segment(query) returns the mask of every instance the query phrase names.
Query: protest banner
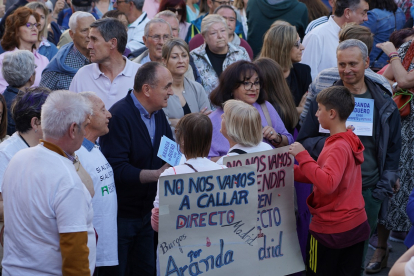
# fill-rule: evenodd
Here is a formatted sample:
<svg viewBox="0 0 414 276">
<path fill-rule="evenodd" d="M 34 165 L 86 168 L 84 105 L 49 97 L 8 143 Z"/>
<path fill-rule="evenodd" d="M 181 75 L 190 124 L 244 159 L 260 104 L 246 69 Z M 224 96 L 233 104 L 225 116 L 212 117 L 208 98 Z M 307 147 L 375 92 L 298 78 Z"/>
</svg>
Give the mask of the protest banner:
<svg viewBox="0 0 414 276">
<path fill-rule="evenodd" d="M 294 179 L 293 172 L 294 158 L 288 154 L 288 147 L 284 147 L 267 151 L 225 157 L 223 161 L 228 168 L 255 164 L 257 172 L 258 204 L 256 211 L 259 232 L 257 241 L 259 247 L 255 257 L 259 260 L 259 271 L 261 276 L 271 275 L 274 276 L 291 274 L 305 269 L 299 245 L 296 229 L 296 223 L 294 207 Z"/>
<path fill-rule="evenodd" d="M 183 158 L 183 156 L 181 152 L 180 152 L 176 142 L 163 135 L 162 137 L 157 155 L 158 157 L 172 166 L 176 166 L 180 164 L 180 162 Z"/>
<path fill-rule="evenodd" d="M 373 136 L 373 125 L 374 121 L 373 117 L 374 113 L 374 100 L 372 99 L 361 98 L 355 97 L 355 106 L 353 111 L 348 118 L 346 122 L 346 126 L 352 125 L 354 128 L 354 133 L 359 136 Z M 319 124 L 319 133 L 329 133 L 329 130 L 323 128 Z"/>
<path fill-rule="evenodd" d="M 165 276 L 206 275 L 231 275 L 229 274 L 252 276 L 258 275 L 257 246 L 257 225 L 256 214 L 257 199 L 256 166 L 251 166 L 235 168 L 159 177 L 159 226 L 158 255 L 160 267 L 160 275 Z"/>
</svg>

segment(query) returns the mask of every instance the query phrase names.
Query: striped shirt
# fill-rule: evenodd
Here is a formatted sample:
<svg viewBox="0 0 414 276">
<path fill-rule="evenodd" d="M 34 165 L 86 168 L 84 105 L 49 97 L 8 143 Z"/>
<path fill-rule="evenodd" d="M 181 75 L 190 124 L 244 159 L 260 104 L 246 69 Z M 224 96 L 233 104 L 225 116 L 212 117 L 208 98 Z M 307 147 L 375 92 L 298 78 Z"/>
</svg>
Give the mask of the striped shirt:
<svg viewBox="0 0 414 276">
<path fill-rule="evenodd" d="M 327 22 L 329 18 L 329 16 L 323 16 L 321 17 L 316 19 L 310 22 L 307 27 L 305 31 L 305 35 L 313 29 L 318 26 L 322 24 Z"/>
</svg>

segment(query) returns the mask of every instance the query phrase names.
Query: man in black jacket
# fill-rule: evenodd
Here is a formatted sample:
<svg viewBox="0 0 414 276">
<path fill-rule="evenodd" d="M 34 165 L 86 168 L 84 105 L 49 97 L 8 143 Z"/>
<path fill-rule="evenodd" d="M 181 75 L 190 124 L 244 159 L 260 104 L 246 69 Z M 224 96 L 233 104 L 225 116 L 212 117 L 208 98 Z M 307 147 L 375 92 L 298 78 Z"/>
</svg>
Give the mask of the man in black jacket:
<svg viewBox="0 0 414 276">
<path fill-rule="evenodd" d="M 389 95 L 388 90 L 381 85 L 374 82 L 364 76 L 365 69 L 369 67 L 368 49 L 364 43 L 355 39 L 349 39 L 340 43 L 337 49 L 337 57 L 338 69 L 341 79 L 333 85 L 346 86 L 356 98 L 366 98 L 374 100 L 373 130 L 371 136 L 358 135 L 365 148 L 364 153 L 364 162 L 361 167 L 363 188 L 362 192 L 365 202 L 365 207 L 371 229 L 371 235 L 376 229 L 378 218 L 385 218 L 389 199 L 393 194 L 393 188 L 399 176 L 398 167 L 401 148 L 401 133 L 400 116 L 396 105 Z M 329 134 L 321 133 L 319 129 L 320 125 L 315 115 L 318 105 L 315 97 L 311 103 L 309 111 L 300 131 L 297 140 L 306 148 L 313 158 L 317 159 Z M 367 267 L 382 265 L 375 261 Z M 378 250 L 384 250 L 379 247 L 387 247 L 386 241 L 384 245 L 378 244 Z M 368 243 L 367 239 L 364 250 L 364 261 Z M 381 256 L 385 256 L 385 250 L 377 254 Z M 383 205 L 380 213 L 381 204 Z"/>
<path fill-rule="evenodd" d="M 118 202 L 118 243 L 119 275 L 132 275 L 153 276 L 155 272 L 154 233 L 151 225 L 151 212 L 157 189 L 157 182 L 160 175 L 169 165 L 162 161 L 157 155 L 161 139 L 163 135 L 173 140 L 172 132 L 162 108 L 167 106 L 168 97 L 173 94 L 171 86 L 173 81 L 171 74 L 160 62 L 148 62 L 140 67 L 135 75 L 134 89 L 129 91 L 126 97 L 113 105 L 110 109 L 112 117 L 109 123 L 109 133 L 99 139 L 102 151 L 113 169 Z"/>
</svg>

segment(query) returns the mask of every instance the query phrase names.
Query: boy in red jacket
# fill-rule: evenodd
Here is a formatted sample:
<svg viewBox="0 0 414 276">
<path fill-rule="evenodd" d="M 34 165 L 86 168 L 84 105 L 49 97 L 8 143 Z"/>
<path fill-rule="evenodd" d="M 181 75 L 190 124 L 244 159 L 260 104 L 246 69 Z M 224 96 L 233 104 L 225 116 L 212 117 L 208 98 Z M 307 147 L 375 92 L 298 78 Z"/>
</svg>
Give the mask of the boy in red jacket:
<svg viewBox="0 0 414 276">
<path fill-rule="evenodd" d="M 362 186 L 361 165 L 364 160 L 363 153 L 364 147 L 357 135 L 346 127 L 346 120 L 354 109 L 355 103 L 353 96 L 346 87 L 334 86 L 324 90 L 317 95 L 318 109 L 316 115 L 321 127 L 330 131 L 330 137 L 326 139 L 323 149 L 317 161 L 313 159 L 300 143 L 293 143 L 289 148 L 289 153 L 294 155 L 299 164 L 295 166 L 294 171 L 295 181 L 314 184 L 313 192 L 307 199 L 307 204 L 313 217 L 311 222 L 307 246 L 306 275 L 349 276 L 360 276 L 360 271 L 364 245 L 364 241 L 369 238 L 370 230 L 364 206 L 364 200 L 362 194 Z"/>
</svg>

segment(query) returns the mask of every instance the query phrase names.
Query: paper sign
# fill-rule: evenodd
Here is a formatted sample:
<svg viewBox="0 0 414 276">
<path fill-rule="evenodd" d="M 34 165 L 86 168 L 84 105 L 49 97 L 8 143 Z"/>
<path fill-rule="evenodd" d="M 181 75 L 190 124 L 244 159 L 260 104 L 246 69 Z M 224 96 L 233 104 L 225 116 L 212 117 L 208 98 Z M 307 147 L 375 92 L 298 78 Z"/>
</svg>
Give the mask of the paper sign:
<svg viewBox="0 0 414 276">
<path fill-rule="evenodd" d="M 180 152 L 178 148 L 177 143 L 165 136 L 164 135 L 161 139 L 160 146 L 158 151 L 157 156 L 172 166 L 176 166 L 180 164 L 180 161 L 182 157 L 182 153 Z"/>
<path fill-rule="evenodd" d="M 223 161 L 227 167 L 237 167 L 252 164 L 256 165 L 257 177 L 258 199 L 258 205 L 256 208 L 256 218 L 258 222 L 258 243 L 259 247 L 255 257 L 259 262 L 259 272 L 261 276 L 268 276 L 266 275 L 279 276 L 286 275 L 301 271 L 305 269 L 301 253 L 296 230 L 296 222 L 294 204 L 294 186 L 293 167 L 294 163 L 293 159 L 288 152 L 288 147 L 280 148 L 261 152 L 225 157 Z"/>
<path fill-rule="evenodd" d="M 159 181 L 159 226 L 158 255 L 160 267 L 159 275 L 168 276 L 197 275 L 226 275 L 255 276 L 259 275 L 257 255 L 257 194 L 256 171 L 255 165 L 229 169 L 224 169 L 188 174 L 184 174 L 161 177 Z"/>
<path fill-rule="evenodd" d="M 373 136 L 373 125 L 374 103 L 374 99 L 359 98 L 355 97 L 355 106 L 354 110 L 348 118 L 346 122 L 346 126 L 353 125 L 351 126 L 355 127 L 354 133 L 359 136 Z M 323 128 L 319 124 L 319 133 L 329 133 L 329 130 Z"/>
</svg>

